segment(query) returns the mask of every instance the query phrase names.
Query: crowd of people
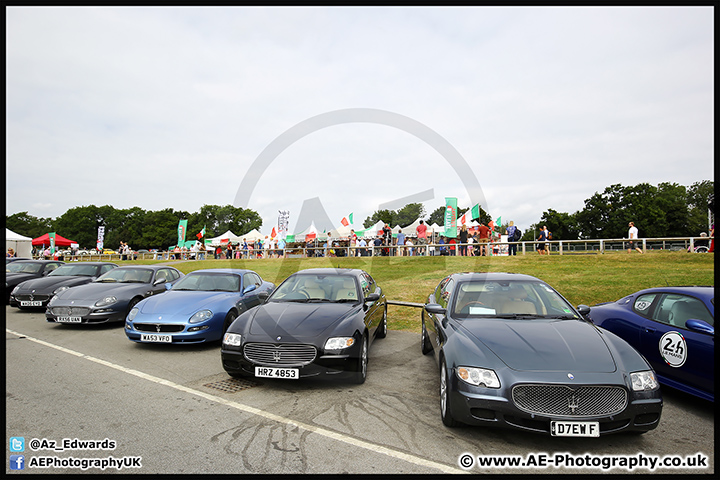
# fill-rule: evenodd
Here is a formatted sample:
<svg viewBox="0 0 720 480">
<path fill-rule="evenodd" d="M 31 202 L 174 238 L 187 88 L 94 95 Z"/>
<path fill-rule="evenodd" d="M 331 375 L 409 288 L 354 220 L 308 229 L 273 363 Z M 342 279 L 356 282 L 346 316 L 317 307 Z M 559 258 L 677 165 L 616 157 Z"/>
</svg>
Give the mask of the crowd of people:
<svg viewBox="0 0 720 480">
<path fill-rule="evenodd" d="M 521 240 L 521 231 L 511 221 L 505 231 L 507 238 L 503 243 L 499 232 L 482 223 L 470 228 L 462 224 L 455 238 L 427 231 L 427 226 L 421 219 L 414 235 L 408 235 L 400 228 L 394 236 L 389 225 L 385 224 L 382 230 L 373 238 L 358 237 L 353 228 L 348 239 L 309 239 L 302 243 L 287 244 L 283 238 L 245 239 L 238 243 L 228 242 L 215 246 L 205 245 L 199 240 L 191 248 L 177 246 L 163 256 L 167 259 L 203 259 L 212 257 L 216 259 L 248 259 L 285 257 L 288 251 L 301 251 L 302 255 L 310 257 L 349 256 L 481 256 L 499 255 L 505 247 L 509 256 L 517 255 L 517 247 Z M 63 260 L 64 252 L 57 247 L 41 246 L 32 248 L 32 258 Z M 548 242 L 552 241 L 552 234 L 544 224 L 535 239 L 537 254 L 549 255 Z M 643 253 L 635 223 L 630 221 L 628 233 L 628 254 L 634 250 Z M 126 242 L 121 241 L 117 252 L 122 260 L 136 259 L 137 255 Z M 710 233 L 709 251 L 714 252 L 714 224 Z M 17 255 L 11 247 L 6 254 L 9 258 Z M 70 253 L 77 256 L 77 246 Z"/>
</svg>

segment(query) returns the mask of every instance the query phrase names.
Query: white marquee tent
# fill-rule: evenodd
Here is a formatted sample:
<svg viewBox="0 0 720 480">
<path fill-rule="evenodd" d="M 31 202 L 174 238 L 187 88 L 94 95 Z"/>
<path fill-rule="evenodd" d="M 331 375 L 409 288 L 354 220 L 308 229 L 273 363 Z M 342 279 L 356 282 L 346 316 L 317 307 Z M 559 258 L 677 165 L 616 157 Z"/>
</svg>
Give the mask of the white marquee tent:
<svg viewBox="0 0 720 480">
<path fill-rule="evenodd" d="M 234 243 L 240 242 L 242 239 L 229 230 L 223 234 L 216 237 L 211 238 L 207 239 L 206 244 L 208 240 L 211 246 L 217 246 L 221 245 L 221 241 L 226 239 Z"/>
<path fill-rule="evenodd" d="M 17 257 L 26 258 L 32 258 L 32 238 L 23 236 L 16 233 L 7 228 L 6 229 L 6 251 L 11 248 L 15 251 Z"/>
</svg>

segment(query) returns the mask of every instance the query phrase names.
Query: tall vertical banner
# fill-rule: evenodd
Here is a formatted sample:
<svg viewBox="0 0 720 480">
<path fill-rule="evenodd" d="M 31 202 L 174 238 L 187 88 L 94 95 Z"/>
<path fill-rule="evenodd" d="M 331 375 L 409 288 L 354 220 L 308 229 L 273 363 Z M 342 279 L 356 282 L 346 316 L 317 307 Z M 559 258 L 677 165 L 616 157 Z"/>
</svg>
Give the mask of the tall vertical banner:
<svg viewBox="0 0 720 480">
<path fill-rule="evenodd" d="M 102 252 L 104 247 L 104 237 L 105 227 L 103 226 L 99 226 L 98 229 L 97 248 L 99 252 Z"/>
<path fill-rule="evenodd" d="M 457 198 L 453 197 L 446 197 L 445 218 L 444 224 L 445 226 L 445 231 L 444 235 L 448 238 L 457 238 Z"/>
<path fill-rule="evenodd" d="M 55 251 L 56 233 L 57 232 L 50 232 L 49 235 L 50 246 L 51 252 L 54 252 Z"/>
<path fill-rule="evenodd" d="M 178 226 L 178 240 L 177 245 L 180 247 L 184 246 L 186 239 L 187 220 L 180 220 Z"/>
<path fill-rule="evenodd" d="M 286 238 L 288 232 L 289 226 L 289 216 L 290 212 L 283 210 L 279 211 L 278 222 L 278 237 L 284 239 Z"/>
</svg>

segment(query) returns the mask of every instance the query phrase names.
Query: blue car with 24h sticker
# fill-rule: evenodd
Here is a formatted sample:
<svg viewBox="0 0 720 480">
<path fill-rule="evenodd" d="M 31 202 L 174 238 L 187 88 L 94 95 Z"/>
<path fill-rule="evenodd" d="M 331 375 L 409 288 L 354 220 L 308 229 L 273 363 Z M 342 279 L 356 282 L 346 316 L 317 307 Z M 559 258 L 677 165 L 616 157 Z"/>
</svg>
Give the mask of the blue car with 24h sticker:
<svg viewBox="0 0 720 480">
<path fill-rule="evenodd" d="M 624 339 L 646 358 L 656 372 L 660 384 L 685 392 L 714 403 L 714 286 L 687 286 L 682 287 L 662 287 L 645 289 L 626 296 L 617 301 L 600 304 L 590 307 L 587 318 L 596 325 L 612 332 Z"/>
</svg>

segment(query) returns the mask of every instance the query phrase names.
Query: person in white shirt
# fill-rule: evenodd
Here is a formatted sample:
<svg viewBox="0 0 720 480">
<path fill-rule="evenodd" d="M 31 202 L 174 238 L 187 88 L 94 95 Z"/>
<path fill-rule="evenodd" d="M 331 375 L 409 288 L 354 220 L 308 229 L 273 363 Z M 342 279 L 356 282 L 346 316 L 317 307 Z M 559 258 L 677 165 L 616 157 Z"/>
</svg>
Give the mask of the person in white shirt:
<svg viewBox="0 0 720 480">
<path fill-rule="evenodd" d="M 643 252 L 642 250 L 634 240 L 638 240 L 638 229 L 634 226 L 634 222 L 630 222 L 629 225 L 628 237 L 630 240 L 629 244 L 628 253 L 631 253 L 632 249 L 634 249 L 642 254 Z"/>
</svg>

